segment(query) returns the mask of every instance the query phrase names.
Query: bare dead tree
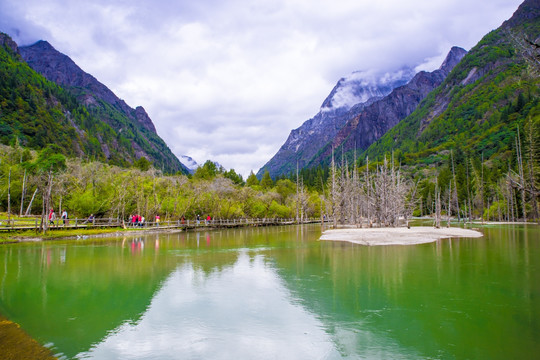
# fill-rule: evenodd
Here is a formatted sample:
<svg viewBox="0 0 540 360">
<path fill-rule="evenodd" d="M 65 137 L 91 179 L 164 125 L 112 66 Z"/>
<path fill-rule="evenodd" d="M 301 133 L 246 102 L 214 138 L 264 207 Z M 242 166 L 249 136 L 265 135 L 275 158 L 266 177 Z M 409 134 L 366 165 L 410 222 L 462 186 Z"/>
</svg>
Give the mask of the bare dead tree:
<svg viewBox="0 0 540 360">
<path fill-rule="evenodd" d="M 31 208 L 36 195 L 38 191 L 38 190 L 37 186 L 32 196 L 27 208 L 25 212 L 25 216 L 26 216 L 30 215 L 31 211 Z"/>
<path fill-rule="evenodd" d="M 516 152 L 518 168 L 519 185 L 518 186 L 521 194 L 522 206 L 522 211 L 523 221 L 526 221 L 526 197 L 525 193 L 526 193 L 525 179 L 523 165 L 522 151 L 520 135 L 519 126 L 517 127 L 516 148 Z"/>
<path fill-rule="evenodd" d="M 337 226 L 337 216 L 336 209 L 338 198 L 338 192 L 336 180 L 336 168 L 334 156 L 334 150 L 332 149 L 331 172 L 331 188 L 330 192 L 331 198 L 331 209 L 332 211 L 333 225 L 335 229 Z"/>
<path fill-rule="evenodd" d="M 24 199 L 26 191 L 26 179 L 27 181 L 26 174 L 26 168 L 24 171 L 22 188 L 21 197 L 20 211 L 19 216 L 21 216 L 22 218 L 23 213 Z"/>
<path fill-rule="evenodd" d="M 45 232 L 46 232 L 49 226 L 47 215 L 48 212 L 51 208 L 52 199 L 51 199 L 53 184 L 54 176 L 51 168 L 48 173 L 46 182 L 41 186 L 43 186 L 42 197 L 43 198 L 42 205 L 42 210 L 40 226 L 39 230 Z"/>
<path fill-rule="evenodd" d="M 440 228 L 441 216 L 441 196 L 440 189 L 437 182 L 435 189 L 435 228 Z"/>
<path fill-rule="evenodd" d="M 448 200 L 447 219 L 447 227 L 450 227 L 451 209 L 452 192 L 452 182 L 449 183 Z"/>
<path fill-rule="evenodd" d="M 8 219 L 7 218 L 8 226 L 11 222 L 11 197 L 10 193 L 11 189 L 11 167 L 9 168 L 8 183 L 8 191 L 7 195 L 8 209 L 7 208 L 8 215 L 7 213 Z"/>
<path fill-rule="evenodd" d="M 458 219 L 458 224 L 460 221 L 460 211 L 458 194 L 456 176 L 454 164 L 453 152 L 451 149 L 451 155 L 452 171 L 454 186 L 454 193 L 452 193 L 454 198 L 455 205 Z"/>
</svg>

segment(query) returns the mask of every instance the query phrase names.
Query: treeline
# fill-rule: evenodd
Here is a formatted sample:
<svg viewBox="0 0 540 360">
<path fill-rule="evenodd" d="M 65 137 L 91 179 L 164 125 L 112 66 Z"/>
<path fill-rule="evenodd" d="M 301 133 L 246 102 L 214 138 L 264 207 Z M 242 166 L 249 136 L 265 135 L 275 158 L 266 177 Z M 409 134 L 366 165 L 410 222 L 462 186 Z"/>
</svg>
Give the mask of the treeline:
<svg viewBox="0 0 540 360">
<path fill-rule="evenodd" d="M 373 176 L 383 168 L 392 167 L 395 174 L 399 173 L 408 190 L 406 194 L 400 198 L 401 205 L 409 208 L 414 216 L 434 216 L 444 214 L 460 219 L 468 219 L 503 221 L 539 220 L 540 160 L 540 116 L 533 116 L 529 113 L 522 126 L 517 125 L 511 129 L 502 130 L 505 140 L 512 133 L 511 141 L 476 150 L 459 142 L 453 143 L 450 150 L 442 149 L 432 156 L 421 159 L 415 162 L 410 161 L 411 156 L 399 150 L 393 153 L 369 161 L 369 157 L 353 160 L 344 154 L 336 159 L 334 172 L 331 166 L 303 169 L 299 173 L 305 186 L 311 191 L 324 191 L 332 181 L 333 172 L 339 173 L 337 188 L 347 188 L 345 203 L 359 195 L 354 205 L 347 205 L 350 209 L 355 206 L 356 210 L 349 210 L 346 223 L 360 216 L 366 220 L 380 222 L 374 210 L 368 211 L 369 206 L 376 205 L 385 199 L 373 200 L 370 195 L 375 189 Z M 510 112 L 521 108 L 522 101 L 518 100 L 512 109 L 503 109 L 503 112 Z M 295 174 L 289 174 L 288 179 L 295 182 Z M 356 172 L 360 177 L 356 180 L 352 180 L 352 175 Z M 403 217 L 407 215 L 402 208 L 398 213 Z M 487 151 L 497 147 L 498 151 Z M 497 135 L 490 132 L 490 138 Z M 338 218 L 344 219 L 344 216 L 338 214 Z"/>
<path fill-rule="evenodd" d="M 334 160 L 328 168 L 305 169 L 287 178 L 271 179 L 267 172 L 260 181 L 253 173 L 245 180 L 232 169 L 227 171 L 209 160 L 191 176 L 164 174 L 144 158 L 140 158 L 132 168 L 122 168 L 101 162 L 65 157 L 58 145 L 50 145 L 37 152 L 17 145 L 0 147 L 0 210 L 19 215 L 41 215 L 44 220 L 49 209 L 54 208 L 57 214 L 66 209 L 71 217 L 83 218 L 93 214 L 97 217 L 107 217 L 127 219 L 130 214 L 140 214 L 150 219 L 159 214 L 162 220 L 193 219 L 198 215 L 226 219 L 250 217 L 265 218 L 283 218 L 332 217 L 337 224 L 362 224 L 396 226 L 401 220 L 416 216 L 435 216 L 438 226 L 443 215 L 463 220 L 494 220 L 505 221 L 538 220 L 540 193 L 540 118 L 529 118 L 521 132 L 518 128 L 512 149 L 499 156 L 485 157 L 481 154 L 471 154 L 460 147 L 444 152 L 445 160 L 430 166 L 403 166 L 395 153 L 387 156 L 381 161 L 372 161 L 368 158 L 348 164 L 346 158 L 342 156 L 339 165 Z"/>
<path fill-rule="evenodd" d="M 96 161 L 86 162 L 78 158 L 66 158 L 54 144 L 38 152 L 17 146 L 2 146 L 0 157 L 0 208 L 13 214 L 46 216 L 49 209 L 53 207 L 57 214 L 66 209 L 70 217 L 87 217 L 92 214 L 97 217 L 110 217 L 127 219 L 130 214 L 140 214 L 150 219 L 159 214 L 162 220 L 189 218 L 193 219 L 198 215 L 226 219 L 250 217 L 263 218 L 295 218 L 297 203 L 297 185 L 289 179 L 265 182 L 251 176 L 246 182 L 233 170 L 227 171 L 208 161 L 190 177 L 181 174 L 167 175 L 152 167 L 146 159 L 137 161 L 137 167 L 122 168 Z M 320 215 L 320 200 L 317 193 L 309 193 L 302 207 L 303 215 L 311 217 Z"/>
</svg>

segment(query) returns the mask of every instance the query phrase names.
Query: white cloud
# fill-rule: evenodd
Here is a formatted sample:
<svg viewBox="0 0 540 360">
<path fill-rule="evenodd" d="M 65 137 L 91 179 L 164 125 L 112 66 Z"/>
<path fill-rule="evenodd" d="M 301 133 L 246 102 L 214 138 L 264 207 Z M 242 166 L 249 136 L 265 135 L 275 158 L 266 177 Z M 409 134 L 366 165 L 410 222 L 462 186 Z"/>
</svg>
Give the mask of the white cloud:
<svg viewBox="0 0 540 360">
<path fill-rule="evenodd" d="M 83 3 L 63 0 L 3 0 L 0 4 L 0 30 L 7 32 L 20 42 L 28 44 L 43 37 L 106 85 L 133 107 L 140 105 L 145 107 L 160 134 L 176 154 L 188 154 L 201 164 L 209 158 L 246 175 L 250 169 L 257 170 L 279 149 L 290 131 L 315 114 L 338 79 L 358 70 L 382 73 L 408 66 L 431 70 L 437 67 L 453 44 L 469 49 L 486 33 L 497 27 L 516 10 L 521 0 L 419 0 L 403 2 L 394 0 L 358 1 L 261 0 L 257 2 L 233 1 L 162 1 L 92 0 Z M 251 156 L 246 151 L 250 146 Z"/>
</svg>

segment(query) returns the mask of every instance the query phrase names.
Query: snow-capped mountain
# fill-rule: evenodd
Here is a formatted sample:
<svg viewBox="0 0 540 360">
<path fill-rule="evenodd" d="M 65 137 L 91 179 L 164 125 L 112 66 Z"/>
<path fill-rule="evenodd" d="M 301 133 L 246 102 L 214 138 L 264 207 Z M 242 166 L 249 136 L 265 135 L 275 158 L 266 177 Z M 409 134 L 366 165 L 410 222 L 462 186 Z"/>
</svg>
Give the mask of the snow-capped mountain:
<svg viewBox="0 0 540 360">
<path fill-rule="evenodd" d="M 296 169 L 296 163 L 301 168 L 305 167 L 321 148 L 334 138 L 347 121 L 360 113 L 364 107 L 369 105 L 387 95 L 395 88 L 406 84 L 414 75 L 414 70 L 406 68 L 392 73 L 376 74 L 368 72 L 355 72 L 346 77 L 340 79 L 322 104 L 317 114 L 296 129 L 292 130 L 286 142 L 271 160 L 259 170 L 257 176 L 261 176 L 267 169 L 272 177 L 282 174 L 287 174 Z"/>
<path fill-rule="evenodd" d="M 396 72 L 392 73 L 377 74 L 364 71 L 360 71 L 354 72 L 348 76 L 340 79 L 329 95 L 323 103 L 320 110 L 323 112 L 339 109 L 344 110 L 348 110 L 354 106 L 359 104 L 363 104 L 367 105 L 377 99 L 387 95 L 396 87 L 406 84 L 415 74 L 413 69 L 405 68 Z"/>
<path fill-rule="evenodd" d="M 190 157 L 186 155 L 181 155 L 179 158 L 182 163 L 186 166 L 191 174 L 193 174 L 195 170 L 199 167 L 199 165 L 195 160 Z"/>
</svg>

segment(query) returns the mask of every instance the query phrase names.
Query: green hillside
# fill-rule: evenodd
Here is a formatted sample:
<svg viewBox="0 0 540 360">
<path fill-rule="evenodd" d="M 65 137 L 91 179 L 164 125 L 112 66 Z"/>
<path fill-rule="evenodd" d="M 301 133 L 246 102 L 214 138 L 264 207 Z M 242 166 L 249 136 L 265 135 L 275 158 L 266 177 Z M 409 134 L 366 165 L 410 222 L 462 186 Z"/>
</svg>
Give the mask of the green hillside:
<svg viewBox="0 0 540 360">
<path fill-rule="evenodd" d="M 157 135 L 137 126 L 119 111 L 103 101 L 97 106 L 86 108 L 77 98 L 74 92 L 64 89 L 37 73 L 24 62 L 16 51 L 17 46 L 6 34 L 0 34 L 0 143 L 8 145 L 18 144 L 33 149 L 40 149 L 52 144 L 57 146 L 59 151 L 66 155 L 101 161 L 125 167 L 130 166 L 141 157 L 142 152 L 156 167 L 170 173 L 187 171 L 170 151 L 165 143 Z M 153 139 L 151 143 L 146 139 Z"/>
<path fill-rule="evenodd" d="M 523 132 L 526 121 L 537 121 L 540 116 L 540 66 L 537 40 L 540 35 L 540 18 L 536 17 L 531 21 L 522 22 L 514 27 L 509 22 L 484 37 L 462 60 L 443 83 L 422 102 L 415 112 L 401 122 L 370 147 L 365 153 L 371 159 L 379 158 L 386 153 L 398 151 L 403 164 L 434 163 L 447 157 L 448 150 L 458 148 L 472 156 L 483 156 L 487 159 L 494 158 L 509 158 L 514 147 L 518 126 Z"/>
</svg>

